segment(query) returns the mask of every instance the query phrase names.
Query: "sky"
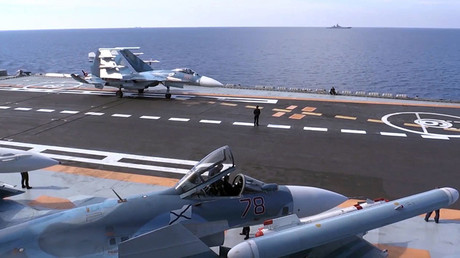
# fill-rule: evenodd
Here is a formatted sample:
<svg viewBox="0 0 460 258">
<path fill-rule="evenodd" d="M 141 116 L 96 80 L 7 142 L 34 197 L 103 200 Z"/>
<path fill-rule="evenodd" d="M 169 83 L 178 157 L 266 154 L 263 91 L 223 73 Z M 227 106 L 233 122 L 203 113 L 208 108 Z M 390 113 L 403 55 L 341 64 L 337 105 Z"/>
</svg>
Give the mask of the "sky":
<svg viewBox="0 0 460 258">
<path fill-rule="evenodd" d="M 138 0 L 0 0 L 0 30 L 72 29 L 77 28 L 119 28 L 142 27 L 293 27 L 326 27 L 338 23 L 343 26 L 362 27 L 398 27 L 431 28 L 460 28 L 460 0 L 298 0 L 156 0 L 152 1 Z"/>
</svg>

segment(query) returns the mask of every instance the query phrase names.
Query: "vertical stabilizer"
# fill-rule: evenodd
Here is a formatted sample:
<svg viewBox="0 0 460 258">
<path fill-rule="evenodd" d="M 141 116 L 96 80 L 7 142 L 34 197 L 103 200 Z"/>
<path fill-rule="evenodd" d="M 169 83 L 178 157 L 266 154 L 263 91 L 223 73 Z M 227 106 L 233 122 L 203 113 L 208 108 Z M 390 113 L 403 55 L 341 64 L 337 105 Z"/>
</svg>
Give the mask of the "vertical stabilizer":
<svg viewBox="0 0 460 258">
<path fill-rule="evenodd" d="M 135 71 L 138 72 L 152 71 L 153 69 L 147 64 L 142 60 L 131 52 L 131 51 L 127 49 L 123 49 L 119 51 L 119 52 L 128 62 Z"/>
<path fill-rule="evenodd" d="M 100 77 L 100 60 L 99 55 L 100 57 L 101 52 L 98 50 L 94 59 L 93 63 L 91 67 L 91 71 L 92 75 L 99 77 Z"/>
</svg>

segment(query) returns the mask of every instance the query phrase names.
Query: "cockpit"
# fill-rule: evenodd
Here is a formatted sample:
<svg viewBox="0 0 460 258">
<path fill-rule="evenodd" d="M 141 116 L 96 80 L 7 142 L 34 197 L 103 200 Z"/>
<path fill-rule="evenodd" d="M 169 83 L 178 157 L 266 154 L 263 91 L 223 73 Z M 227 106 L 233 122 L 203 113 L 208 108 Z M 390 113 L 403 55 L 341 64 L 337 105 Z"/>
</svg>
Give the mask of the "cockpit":
<svg viewBox="0 0 460 258">
<path fill-rule="evenodd" d="M 200 196 L 238 196 L 245 192 L 269 191 L 276 190 L 278 188 L 276 184 L 266 184 L 260 181 L 244 175 L 234 173 L 236 170 L 232 153 L 229 146 L 223 146 L 209 154 L 194 166 L 175 186 L 175 190 L 180 194 L 181 198 L 185 198 L 193 195 Z"/>
<path fill-rule="evenodd" d="M 177 68 L 179 69 L 174 69 L 174 71 L 183 73 L 193 75 L 199 75 L 196 72 L 189 68 Z"/>
</svg>

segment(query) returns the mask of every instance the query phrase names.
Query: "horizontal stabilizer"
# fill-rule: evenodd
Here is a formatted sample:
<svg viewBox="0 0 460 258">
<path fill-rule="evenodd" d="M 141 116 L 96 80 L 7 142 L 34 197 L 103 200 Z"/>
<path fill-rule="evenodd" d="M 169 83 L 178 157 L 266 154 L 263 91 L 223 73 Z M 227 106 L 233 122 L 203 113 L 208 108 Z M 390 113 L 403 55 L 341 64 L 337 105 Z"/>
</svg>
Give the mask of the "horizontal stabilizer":
<svg viewBox="0 0 460 258">
<path fill-rule="evenodd" d="M 118 252 L 120 257 L 128 258 L 135 257 L 218 257 L 212 250 L 190 231 L 183 226 L 182 224 L 178 223 L 158 229 L 134 238 L 128 240 L 124 242 L 120 243 Z"/>
<path fill-rule="evenodd" d="M 88 84 L 90 83 L 83 78 L 76 74 L 71 74 L 71 76 L 73 79 L 82 83 Z"/>
</svg>

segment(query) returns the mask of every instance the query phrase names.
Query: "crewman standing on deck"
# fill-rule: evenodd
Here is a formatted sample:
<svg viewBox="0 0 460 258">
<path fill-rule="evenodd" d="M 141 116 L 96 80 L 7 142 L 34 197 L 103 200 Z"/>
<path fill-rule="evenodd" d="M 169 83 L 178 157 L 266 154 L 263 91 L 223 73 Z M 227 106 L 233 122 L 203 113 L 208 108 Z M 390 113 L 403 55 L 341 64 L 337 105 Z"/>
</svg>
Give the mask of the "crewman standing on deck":
<svg viewBox="0 0 460 258">
<path fill-rule="evenodd" d="M 261 112 L 258 105 L 257 105 L 255 110 L 253 111 L 254 115 L 254 126 L 259 126 L 259 117 Z"/>
</svg>

